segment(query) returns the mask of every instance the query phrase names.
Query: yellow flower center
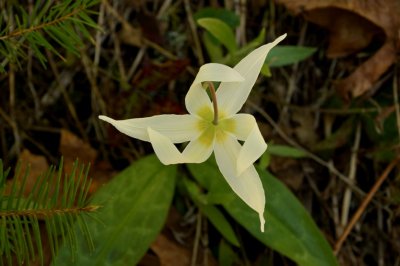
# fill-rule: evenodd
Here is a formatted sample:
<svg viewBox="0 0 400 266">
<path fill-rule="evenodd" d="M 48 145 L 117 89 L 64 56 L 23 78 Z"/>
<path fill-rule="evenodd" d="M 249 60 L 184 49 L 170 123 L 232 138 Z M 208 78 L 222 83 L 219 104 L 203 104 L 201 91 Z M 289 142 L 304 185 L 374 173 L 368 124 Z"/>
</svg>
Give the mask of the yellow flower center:
<svg viewBox="0 0 400 266">
<path fill-rule="evenodd" d="M 228 133 L 233 133 L 236 128 L 236 122 L 231 118 L 225 118 L 224 112 L 219 111 L 218 118 L 219 123 L 215 125 L 213 122 L 214 116 L 213 111 L 209 106 L 205 106 L 197 111 L 197 115 L 202 119 L 199 119 L 197 127 L 202 133 L 199 138 L 200 142 L 206 146 L 211 145 L 215 139 L 216 141 L 221 142 L 225 140 Z"/>
</svg>

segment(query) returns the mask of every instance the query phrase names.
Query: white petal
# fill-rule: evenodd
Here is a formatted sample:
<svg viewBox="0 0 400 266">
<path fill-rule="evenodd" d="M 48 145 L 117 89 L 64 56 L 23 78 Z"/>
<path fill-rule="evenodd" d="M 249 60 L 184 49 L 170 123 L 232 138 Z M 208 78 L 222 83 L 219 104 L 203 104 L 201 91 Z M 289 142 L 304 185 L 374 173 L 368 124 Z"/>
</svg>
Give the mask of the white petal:
<svg viewBox="0 0 400 266">
<path fill-rule="evenodd" d="M 176 147 L 171 141 L 170 139 L 156 131 L 150 128 L 147 128 L 149 138 L 153 148 L 157 156 L 161 162 L 162 163 L 166 165 L 173 164 L 183 163 L 184 162 L 183 157 L 179 150 Z"/>
<path fill-rule="evenodd" d="M 240 140 L 244 140 L 244 144 L 240 149 L 238 157 L 236 166 L 237 174 L 239 175 L 250 166 L 264 153 L 267 148 L 267 145 L 259 129 L 255 119 L 252 115 L 248 114 L 235 114 L 231 119 L 235 121 L 235 129 L 232 133 Z"/>
<path fill-rule="evenodd" d="M 206 81 L 210 81 L 233 82 L 239 82 L 244 81 L 243 77 L 235 70 L 225 65 L 214 63 L 210 63 L 202 66 L 200 69 L 185 98 L 186 107 L 189 113 L 195 115 L 204 107 L 208 108 L 212 108 L 212 104 L 208 95 L 201 83 Z"/>
<path fill-rule="evenodd" d="M 183 152 L 183 154 L 185 162 L 190 163 L 201 163 L 205 161 L 209 158 L 213 151 L 214 143 L 214 137 L 209 144 L 205 144 L 201 139 L 201 135 L 199 138 L 194 140 L 189 143 Z"/>
<path fill-rule="evenodd" d="M 228 115 L 226 116 L 232 115 L 236 113 L 240 110 L 247 99 L 250 92 L 255 83 L 266 57 L 270 50 L 286 37 L 286 33 L 275 40 L 275 41 L 262 46 L 256 49 L 240 61 L 234 68 L 236 70 L 245 78 L 245 81 L 239 84 L 225 83 L 221 84 L 217 91 L 217 97 L 220 108 L 222 110 Z"/>
<path fill-rule="evenodd" d="M 239 155 L 240 145 L 234 138 L 228 135 L 222 142 L 216 141 L 214 147 L 215 156 L 219 169 L 234 192 L 249 206 L 259 214 L 261 230 L 263 233 L 265 220 L 264 219 L 265 195 L 263 187 L 257 172 L 253 166 L 248 167 L 241 175 L 237 175 L 236 167 L 235 167 L 238 156 Z"/>
<path fill-rule="evenodd" d="M 150 141 L 147 130 L 148 126 L 170 139 L 174 143 L 180 143 L 192 140 L 199 136 L 201 132 L 199 131 L 198 126 L 199 120 L 195 116 L 187 115 L 160 115 L 144 118 L 140 118 L 121 120 L 115 120 L 106 116 L 100 116 L 98 118 L 110 123 L 121 132 L 131 137 L 146 141 Z"/>
<path fill-rule="evenodd" d="M 170 139 L 149 127 L 147 130 L 153 148 L 157 156 L 162 163 L 166 165 L 172 164 L 187 163 L 201 163 L 209 158 L 213 150 L 213 138 L 210 142 L 205 144 L 202 140 L 203 133 L 199 138 L 194 140 L 190 142 L 182 153 L 178 150 L 174 144 L 170 140 Z"/>
</svg>

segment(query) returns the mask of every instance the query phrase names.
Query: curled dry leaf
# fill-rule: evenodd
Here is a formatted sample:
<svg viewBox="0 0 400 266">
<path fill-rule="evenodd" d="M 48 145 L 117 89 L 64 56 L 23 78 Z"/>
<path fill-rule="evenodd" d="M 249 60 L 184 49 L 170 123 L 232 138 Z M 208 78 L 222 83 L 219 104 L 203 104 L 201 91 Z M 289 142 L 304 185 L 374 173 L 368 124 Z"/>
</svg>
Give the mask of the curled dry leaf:
<svg viewBox="0 0 400 266">
<path fill-rule="evenodd" d="M 61 133 L 59 150 L 64 159 L 64 172 L 67 174 L 71 173 L 74 161 L 78 159 L 80 163 L 86 164 L 90 163 L 91 167 L 90 166 L 89 178 L 93 178 L 89 190 L 89 196 L 95 192 L 104 184 L 109 181 L 111 177 L 115 175 L 115 172 L 112 167 L 109 161 L 101 160 L 103 161 L 96 160 L 98 153 L 90 144 L 84 141 L 74 134 L 66 129 L 62 129 Z"/>
<path fill-rule="evenodd" d="M 361 65 L 348 77 L 336 83 L 336 88 L 343 98 L 347 100 L 351 97 L 356 97 L 366 93 L 395 61 L 396 57 L 396 51 L 399 47 L 400 17 L 400 2 L 397 0 L 323 0 L 277 0 L 277 2 L 285 5 L 289 10 L 295 14 L 302 14 L 308 20 L 329 30 L 330 34 L 327 56 L 331 58 L 346 56 L 359 51 L 368 46 L 374 41 L 382 39 L 383 44 L 375 54 Z"/>
<path fill-rule="evenodd" d="M 160 234 L 151 246 L 152 251 L 157 254 L 161 262 L 161 265 L 166 266 L 179 266 L 179 265 L 183 266 L 190 265 L 191 257 L 190 250 L 186 248 L 182 247 L 170 240 L 164 235 Z"/>
<path fill-rule="evenodd" d="M 73 162 L 77 159 L 81 162 L 86 163 L 90 162 L 93 166 L 93 163 L 97 156 L 97 151 L 91 147 L 88 143 L 86 143 L 75 135 L 66 129 L 61 129 L 61 136 L 59 150 L 62 155 L 63 155 L 64 159 L 64 171 L 69 174 L 72 167 Z"/>
<path fill-rule="evenodd" d="M 21 168 L 20 173 L 17 177 L 19 183 L 21 184 L 22 181 L 26 172 L 27 168 L 29 168 L 29 170 L 24 189 L 23 193 L 26 197 L 32 190 L 39 177 L 49 169 L 49 165 L 46 159 L 43 155 L 38 155 L 31 153 L 28 149 L 24 149 L 20 155 L 19 160 L 21 163 Z"/>
</svg>

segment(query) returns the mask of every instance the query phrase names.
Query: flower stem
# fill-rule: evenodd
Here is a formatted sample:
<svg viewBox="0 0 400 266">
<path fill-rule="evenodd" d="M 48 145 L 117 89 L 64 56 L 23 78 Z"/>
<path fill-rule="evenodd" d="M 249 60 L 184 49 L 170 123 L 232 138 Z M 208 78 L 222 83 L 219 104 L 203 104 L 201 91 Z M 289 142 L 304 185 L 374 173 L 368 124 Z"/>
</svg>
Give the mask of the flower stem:
<svg viewBox="0 0 400 266">
<path fill-rule="evenodd" d="M 216 93 L 215 88 L 212 82 L 208 82 L 210 91 L 210 93 L 213 105 L 214 113 L 214 118 L 212 122 L 215 125 L 219 124 L 218 123 L 218 107 Z"/>
</svg>

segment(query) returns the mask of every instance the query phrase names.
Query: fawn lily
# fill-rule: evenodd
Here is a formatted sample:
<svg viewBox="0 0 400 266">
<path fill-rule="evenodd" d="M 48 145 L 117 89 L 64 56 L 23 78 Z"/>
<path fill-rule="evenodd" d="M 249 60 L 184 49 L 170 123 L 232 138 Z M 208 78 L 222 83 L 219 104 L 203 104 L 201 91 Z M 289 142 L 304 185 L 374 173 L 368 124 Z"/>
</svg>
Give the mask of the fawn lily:
<svg viewBox="0 0 400 266">
<path fill-rule="evenodd" d="M 150 142 L 157 156 L 163 164 L 192 163 L 201 163 L 208 159 L 214 150 L 217 166 L 232 189 L 242 200 L 259 214 L 261 231 L 264 231 L 264 218 L 265 196 L 263 187 L 258 174 L 253 164 L 265 151 L 267 146 L 261 134 L 254 117 L 249 114 L 237 113 L 242 107 L 255 83 L 268 52 L 276 45 L 285 38 L 286 34 L 281 36 L 271 43 L 262 46 L 252 52 L 243 59 L 233 68 L 221 64 L 211 63 L 203 65 L 199 71 L 185 98 L 185 104 L 189 114 L 181 115 L 158 115 L 150 117 L 121 120 L 115 120 L 106 116 L 98 116 L 103 120 L 110 123 L 121 132 L 137 139 Z M 181 153 L 174 144 L 174 143 L 190 142 Z M 221 82 L 216 92 L 212 82 Z M 209 87 L 212 102 L 205 89 L 204 85 Z M 242 146 L 238 141 L 244 141 Z"/>
</svg>

